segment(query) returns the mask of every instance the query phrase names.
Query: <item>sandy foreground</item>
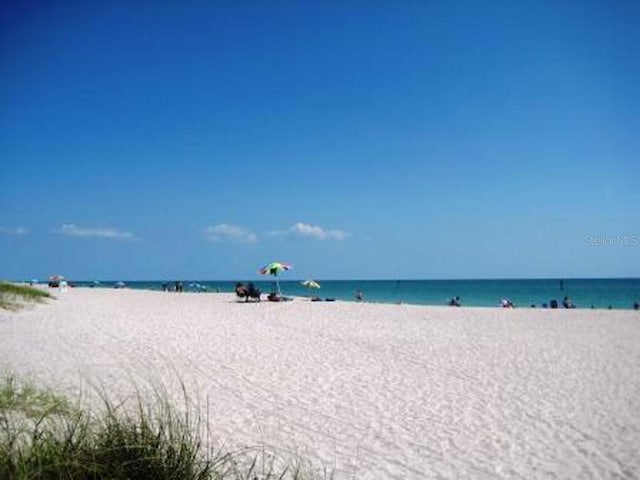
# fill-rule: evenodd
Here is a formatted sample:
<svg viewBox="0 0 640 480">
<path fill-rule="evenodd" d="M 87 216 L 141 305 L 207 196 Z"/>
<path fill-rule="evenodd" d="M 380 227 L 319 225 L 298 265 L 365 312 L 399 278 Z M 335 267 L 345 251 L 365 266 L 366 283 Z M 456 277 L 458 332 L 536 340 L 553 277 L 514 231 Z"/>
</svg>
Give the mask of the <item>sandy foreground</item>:
<svg viewBox="0 0 640 480">
<path fill-rule="evenodd" d="M 282 456 L 301 456 L 318 468 L 327 467 L 338 478 L 378 479 L 459 478 L 595 478 L 640 478 L 640 314 L 635 311 L 498 309 L 459 308 L 347 303 L 312 303 L 300 298 L 288 303 L 243 304 L 228 294 L 202 294 L 100 289 L 72 289 L 66 293 L 56 293 L 57 300 L 18 312 L 0 312 L 0 366 L 68 393 L 100 385 L 113 396 L 128 397 L 136 388 L 163 385 L 179 406 L 182 402 L 180 380 L 206 413 L 214 436 L 229 449 L 262 445 Z"/>
</svg>

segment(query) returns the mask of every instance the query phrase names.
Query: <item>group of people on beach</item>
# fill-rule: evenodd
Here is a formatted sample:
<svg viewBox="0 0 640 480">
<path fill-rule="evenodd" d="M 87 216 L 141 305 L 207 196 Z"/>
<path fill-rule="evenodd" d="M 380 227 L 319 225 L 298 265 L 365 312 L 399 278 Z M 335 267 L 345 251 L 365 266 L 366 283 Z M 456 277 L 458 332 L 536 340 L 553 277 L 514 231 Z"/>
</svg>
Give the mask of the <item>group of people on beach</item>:
<svg viewBox="0 0 640 480">
<path fill-rule="evenodd" d="M 566 309 L 574 309 L 578 307 L 576 305 L 569 296 L 565 296 L 561 303 L 562 307 Z M 546 303 L 542 303 L 541 307 L 546 308 L 555 309 L 559 308 L 559 302 L 555 299 L 551 299 L 548 304 Z M 515 304 L 508 298 L 501 299 L 500 306 L 503 308 L 515 308 Z M 448 303 L 449 306 L 461 306 L 461 301 L 459 295 L 450 299 Z M 637 301 L 633 303 L 632 309 L 636 310 L 640 310 L 640 302 Z M 536 308 L 536 304 L 531 304 L 530 308 Z M 612 309 L 611 304 L 606 308 Z M 592 304 L 591 308 L 595 308 Z"/>
<path fill-rule="evenodd" d="M 163 283 L 161 288 L 165 291 L 184 292 L 183 282 L 176 282 L 173 284 Z M 569 296 L 564 296 L 561 304 L 564 309 L 574 309 L 578 307 L 576 305 Z M 545 308 L 555 309 L 559 308 L 560 304 L 557 299 L 552 299 L 547 303 L 542 303 L 540 307 Z M 447 302 L 448 306 L 457 307 L 462 307 L 462 301 L 460 296 L 454 296 Z M 515 308 L 516 306 L 514 302 L 508 298 L 503 298 L 498 305 L 502 308 Z M 355 291 L 354 297 L 357 302 L 364 302 L 364 293 L 360 288 Z M 635 310 L 640 310 L 640 302 L 636 301 L 631 307 Z M 238 286 L 243 284 L 236 284 L 236 293 L 238 293 Z M 269 300 L 275 301 L 280 300 L 275 298 L 269 298 Z M 536 308 L 536 304 L 531 304 L 530 308 Z M 215 290 L 220 293 L 220 287 Z M 611 305 L 607 308 L 612 309 Z M 242 297 L 246 295 L 238 295 Z M 276 295 L 274 292 L 272 295 Z"/>
<path fill-rule="evenodd" d="M 571 299 L 567 296 L 565 296 L 562 302 L 562 306 L 566 309 L 572 309 L 576 308 L 576 306 Z M 548 305 L 547 303 L 542 303 L 542 308 L 546 308 L 557 309 L 559 305 L 557 299 L 551 299 Z M 501 307 L 506 308 L 515 308 L 515 304 L 508 298 L 501 301 Z M 536 304 L 531 304 L 531 308 L 536 308 Z"/>
<path fill-rule="evenodd" d="M 461 300 L 459 296 L 456 296 L 451 298 L 448 304 L 449 306 L 453 306 L 458 307 L 462 306 Z"/>
<path fill-rule="evenodd" d="M 184 286 L 183 282 L 177 281 L 172 284 L 166 283 L 162 283 L 162 290 L 166 292 L 172 291 L 173 292 L 183 292 L 184 290 Z"/>
<path fill-rule="evenodd" d="M 569 296 L 565 296 L 562 301 L 562 307 L 566 309 L 573 309 L 577 307 Z M 511 299 L 507 298 L 503 298 L 500 302 L 500 307 L 505 308 L 515 308 L 515 304 Z M 462 302 L 459 296 L 456 296 L 451 298 L 448 302 L 448 306 L 458 307 L 462 306 Z M 547 308 L 556 309 L 560 306 L 556 299 L 551 299 L 549 304 L 545 303 L 542 304 L 542 308 Z M 633 310 L 640 310 L 640 303 L 636 301 L 633 305 Z M 535 308 L 537 304 L 531 304 L 531 308 Z M 611 306 L 608 307 L 611 309 Z"/>
</svg>

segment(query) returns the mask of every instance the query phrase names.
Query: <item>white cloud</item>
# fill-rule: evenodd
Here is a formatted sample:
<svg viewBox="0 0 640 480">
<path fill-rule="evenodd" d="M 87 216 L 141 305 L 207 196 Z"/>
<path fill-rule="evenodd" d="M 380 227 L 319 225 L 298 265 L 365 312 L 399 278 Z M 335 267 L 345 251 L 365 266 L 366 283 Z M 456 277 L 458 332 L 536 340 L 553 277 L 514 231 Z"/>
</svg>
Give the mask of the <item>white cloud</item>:
<svg viewBox="0 0 640 480">
<path fill-rule="evenodd" d="M 118 240 L 132 240 L 136 238 L 131 232 L 122 232 L 112 228 L 87 228 L 79 227 L 73 224 L 63 224 L 60 228 L 56 229 L 55 233 L 67 236 L 89 238 L 102 238 Z"/>
<path fill-rule="evenodd" d="M 28 234 L 29 230 L 23 227 L 11 228 L 0 226 L 0 234 L 2 235 L 15 236 L 23 236 Z"/>
<path fill-rule="evenodd" d="M 330 230 L 324 229 L 319 226 L 298 222 L 285 231 L 277 231 L 271 232 L 271 235 L 278 236 L 292 236 L 316 239 L 317 240 L 333 240 L 342 241 L 349 235 L 348 233 L 340 230 Z"/>
<path fill-rule="evenodd" d="M 226 224 L 221 224 L 205 228 L 205 232 L 207 239 L 211 241 L 230 240 L 246 243 L 255 243 L 259 240 L 256 234 L 248 230 L 238 226 Z"/>
</svg>

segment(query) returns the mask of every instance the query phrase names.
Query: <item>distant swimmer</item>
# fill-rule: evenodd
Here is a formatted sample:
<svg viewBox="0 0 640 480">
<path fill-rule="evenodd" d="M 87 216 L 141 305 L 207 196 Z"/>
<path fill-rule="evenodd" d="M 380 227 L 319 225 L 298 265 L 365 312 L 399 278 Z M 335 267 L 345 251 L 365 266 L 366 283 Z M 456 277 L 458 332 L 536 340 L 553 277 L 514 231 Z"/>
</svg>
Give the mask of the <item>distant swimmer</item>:
<svg viewBox="0 0 640 480">
<path fill-rule="evenodd" d="M 358 289 L 355 294 L 355 297 L 358 302 L 362 302 L 364 300 L 364 296 L 362 291 L 359 289 Z"/>
</svg>

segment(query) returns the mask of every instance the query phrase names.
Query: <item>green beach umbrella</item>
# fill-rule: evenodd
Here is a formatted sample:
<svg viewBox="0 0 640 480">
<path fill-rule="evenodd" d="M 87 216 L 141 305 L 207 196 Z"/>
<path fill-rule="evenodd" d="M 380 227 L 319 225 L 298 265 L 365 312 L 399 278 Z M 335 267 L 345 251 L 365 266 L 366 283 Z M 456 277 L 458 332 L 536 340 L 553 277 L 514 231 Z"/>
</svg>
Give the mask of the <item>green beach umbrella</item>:
<svg viewBox="0 0 640 480">
<path fill-rule="evenodd" d="M 276 282 L 276 286 L 278 295 L 282 295 L 281 294 L 278 277 L 278 273 L 282 271 L 286 271 L 294 268 L 289 264 L 281 262 L 273 262 L 259 269 L 259 273 L 263 275 L 270 275 L 274 276 Z"/>
</svg>

